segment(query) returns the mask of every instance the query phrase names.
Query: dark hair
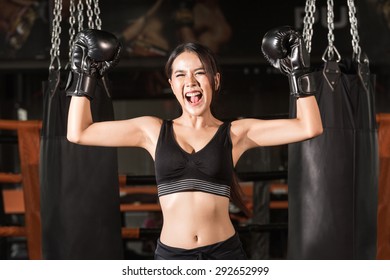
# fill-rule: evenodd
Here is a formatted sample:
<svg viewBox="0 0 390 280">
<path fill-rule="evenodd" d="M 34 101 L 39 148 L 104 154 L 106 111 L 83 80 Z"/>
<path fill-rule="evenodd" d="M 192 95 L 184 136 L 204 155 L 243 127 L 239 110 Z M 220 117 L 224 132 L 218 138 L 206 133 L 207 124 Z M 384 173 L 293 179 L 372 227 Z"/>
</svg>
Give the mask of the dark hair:
<svg viewBox="0 0 390 280">
<path fill-rule="evenodd" d="M 168 59 L 165 66 L 165 71 L 167 78 L 171 78 L 172 72 L 172 65 L 174 61 L 178 56 L 184 52 L 192 52 L 196 54 L 199 58 L 205 69 L 210 83 L 214 83 L 214 76 L 218 73 L 220 73 L 220 69 L 215 55 L 210 49 L 203 45 L 196 43 L 191 42 L 189 43 L 184 43 L 179 45 L 173 50 Z"/>
<path fill-rule="evenodd" d="M 168 79 L 170 79 L 172 74 L 172 65 L 174 61 L 181 53 L 186 52 L 192 52 L 196 54 L 199 58 L 204 68 L 205 68 L 206 74 L 209 80 L 210 84 L 214 85 L 214 78 L 217 73 L 221 73 L 215 54 L 211 50 L 205 46 L 198 43 L 191 42 L 185 43 L 179 45 L 173 50 L 168 59 L 165 66 L 165 73 Z M 242 190 L 239 184 L 239 181 L 236 174 L 234 173 L 231 175 L 233 176 L 231 194 L 231 199 L 233 203 L 243 211 L 246 216 L 250 217 L 252 215 L 244 203 Z M 217 90 L 213 85 L 213 97 L 211 106 L 211 110 L 213 113 L 213 104 L 215 104 L 216 97 L 216 93 L 221 89 L 220 85 Z"/>
<path fill-rule="evenodd" d="M 221 73 L 220 68 L 215 55 L 209 48 L 201 44 L 193 42 L 184 43 L 177 46 L 171 53 L 165 65 L 165 73 L 168 79 L 170 79 L 172 74 L 172 65 L 174 61 L 178 56 L 184 52 L 191 52 L 196 54 L 199 58 L 202 64 L 205 69 L 210 84 L 214 85 L 214 77 L 217 73 Z M 220 89 L 220 85 L 217 90 L 213 85 L 212 87 L 213 91 L 213 95 L 211 107 L 212 112 L 214 111 L 213 108 L 217 97 L 216 93 L 218 93 Z"/>
</svg>

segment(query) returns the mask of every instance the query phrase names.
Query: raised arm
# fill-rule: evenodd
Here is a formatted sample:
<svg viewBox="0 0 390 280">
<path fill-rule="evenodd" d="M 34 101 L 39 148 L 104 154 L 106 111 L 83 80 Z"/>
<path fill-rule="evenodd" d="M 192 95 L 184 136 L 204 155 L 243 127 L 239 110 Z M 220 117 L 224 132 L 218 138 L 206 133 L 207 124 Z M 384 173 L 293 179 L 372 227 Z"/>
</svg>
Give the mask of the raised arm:
<svg viewBox="0 0 390 280">
<path fill-rule="evenodd" d="M 159 119 L 151 117 L 142 117 L 133 119 L 117 121 L 110 121 L 93 123 L 90 106 L 93 101 L 96 86 L 98 79 L 104 79 L 106 72 L 115 66 L 119 60 L 120 46 L 119 42 L 113 34 L 104 31 L 87 29 L 82 31 L 77 35 L 72 49 L 71 66 L 71 74 L 66 91 L 68 96 L 72 97 L 68 114 L 67 137 L 69 141 L 79 144 L 87 145 L 108 146 L 136 146 L 145 148 L 152 153 L 161 121 Z"/>
<path fill-rule="evenodd" d="M 321 134 L 323 129 L 318 105 L 314 96 L 316 88 L 312 74 L 310 71 L 310 59 L 303 40 L 300 34 L 288 26 L 272 29 L 264 36 L 262 44 L 262 50 L 267 60 L 289 78 L 290 94 L 296 98 L 297 112 L 296 118 L 288 119 L 268 120 L 246 119 L 236 121 L 232 123 L 232 138 L 236 143 L 236 155 L 237 159 L 245 150 L 258 146 L 269 146 L 285 144 L 304 140 Z"/>
</svg>

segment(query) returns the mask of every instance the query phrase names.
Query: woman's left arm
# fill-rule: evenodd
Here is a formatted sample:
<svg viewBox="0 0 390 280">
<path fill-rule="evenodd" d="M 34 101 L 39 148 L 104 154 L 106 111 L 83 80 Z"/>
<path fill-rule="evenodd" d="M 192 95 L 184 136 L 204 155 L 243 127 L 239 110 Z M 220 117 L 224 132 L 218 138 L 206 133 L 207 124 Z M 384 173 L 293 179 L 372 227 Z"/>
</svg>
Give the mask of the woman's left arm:
<svg viewBox="0 0 390 280">
<path fill-rule="evenodd" d="M 296 98 L 297 112 L 296 118 L 291 119 L 269 120 L 260 120 L 252 119 L 240 120 L 232 123 L 231 133 L 231 137 L 233 144 L 233 157 L 237 160 L 242 153 L 251 148 L 258 146 L 269 146 L 285 144 L 296 142 L 311 138 L 322 133 L 322 124 L 319 109 L 314 95 L 316 90 L 315 80 L 310 70 L 310 56 L 306 49 L 303 37 L 297 32 L 289 26 L 283 26 L 269 30 L 265 35 L 262 42 L 262 50 L 265 57 L 270 63 L 288 77 L 290 88 L 290 94 Z"/>
<path fill-rule="evenodd" d="M 237 160 L 246 150 L 260 146 L 270 146 L 281 145 L 305 140 L 320 135 L 323 130 L 321 118 L 317 102 L 314 96 L 307 96 L 309 97 L 297 98 L 297 114 L 296 118 L 288 119 L 276 119 L 272 120 L 250 119 L 252 118 L 236 120 L 232 122 L 231 132 L 231 136 L 233 143 L 233 152 Z"/>
</svg>

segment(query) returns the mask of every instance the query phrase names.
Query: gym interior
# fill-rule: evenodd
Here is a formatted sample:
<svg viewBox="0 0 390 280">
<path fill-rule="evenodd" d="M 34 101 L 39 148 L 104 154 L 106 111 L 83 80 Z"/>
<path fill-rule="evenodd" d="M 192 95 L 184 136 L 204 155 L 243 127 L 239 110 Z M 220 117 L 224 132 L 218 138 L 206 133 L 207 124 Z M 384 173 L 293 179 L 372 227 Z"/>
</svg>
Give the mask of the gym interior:
<svg viewBox="0 0 390 280">
<path fill-rule="evenodd" d="M 69 68 L 69 45 L 75 34 L 84 28 L 95 28 L 110 31 L 120 39 L 122 46 L 121 62 L 108 74 L 111 89 L 110 104 L 116 120 L 149 115 L 171 120 L 181 113 L 164 72 L 164 64 L 171 50 L 181 42 L 195 40 L 209 46 L 217 55 L 221 67 L 222 83 L 215 115 L 223 121 L 244 118 L 289 118 L 291 111 L 288 79 L 267 62 L 261 51 L 261 40 L 266 31 L 274 27 L 288 25 L 303 33 L 310 52 L 311 66 L 323 83 L 335 77 L 323 74 L 328 59 L 338 64 L 348 83 L 336 81 L 336 85 L 331 81 L 328 88 L 341 87 L 348 98 L 334 99 L 330 102 L 319 100 L 321 112 L 351 111 L 356 127 L 343 126 L 346 116 L 335 114 L 337 131 L 352 132 L 354 138 L 340 139 L 346 147 L 353 147 L 352 155 L 332 142 L 322 144 L 320 155 L 316 162 L 304 162 L 299 167 L 305 177 L 317 164 L 320 171 L 343 166 L 320 184 L 327 191 L 319 191 L 309 184 L 297 187 L 296 177 L 291 176 L 294 152 L 290 145 L 255 148 L 244 154 L 235 167 L 251 217 L 246 216 L 232 203 L 230 207 L 230 214 L 249 259 L 390 259 L 390 70 L 390 0 L 335 1 L 284 0 L 268 1 L 241 0 L 237 8 L 237 1 L 167 0 L 86 0 L 0 0 L 0 260 L 44 259 L 47 250 L 57 259 L 152 259 L 162 223 L 162 216 L 157 195 L 153 160 L 143 149 L 117 147 L 111 166 L 117 174 L 106 188 L 97 187 L 102 179 L 98 175 L 86 179 L 93 183 L 67 186 L 67 191 L 60 191 L 59 184 L 65 184 L 66 179 L 52 185 L 48 194 L 42 190 L 45 176 L 43 169 L 59 178 L 82 176 L 53 164 L 65 151 L 42 155 L 42 141 L 61 137 L 66 120 L 60 118 L 69 105 L 65 98 L 55 102 L 52 96 L 64 94 Z M 109 227 L 120 236 L 119 242 L 104 241 L 95 236 L 98 231 Z M 112 215 L 120 217 L 120 224 L 100 224 L 98 215 Z M 75 221 L 70 214 L 63 220 L 66 211 L 82 219 Z M 96 202 L 114 196 L 114 201 Z M 41 216 L 45 208 L 51 215 Z M 334 95 L 332 89 L 322 94 Z M 65 231 L 68 239 L 61 239 Z M 352 102 L 350 108 L 344 102 Z"/>
</svg>

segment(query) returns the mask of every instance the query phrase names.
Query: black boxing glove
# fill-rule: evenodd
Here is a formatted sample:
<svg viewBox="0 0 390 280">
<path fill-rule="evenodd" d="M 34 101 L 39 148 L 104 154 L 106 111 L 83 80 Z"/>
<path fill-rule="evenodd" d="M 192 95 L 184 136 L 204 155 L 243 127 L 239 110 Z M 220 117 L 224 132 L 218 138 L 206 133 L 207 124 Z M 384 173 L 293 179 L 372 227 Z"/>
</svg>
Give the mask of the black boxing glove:
<svg viewBox="0 0 390 280">
<path fill-rule="evenodd" d="M 297 31 L 288 26 L 282 26 L 269 31 L 264 35 L 261 48 L 264 55 L 271 65 L 278 69 L 289 78 L 290 90 L 291 95 L 298 97 L 302 97 L 314 95 L 316 90 L 315 81 L 312 73 L 310 73 L 310 57 L 302 37 Z"/>
<path fill-rule="evenodd" d="M 97 80 L 102 77 L 119 62 L 121 46 L 118 39 L 112 34 L 105 31 L 93 29 L 85 29 L 77 34 L 74 41 L 71 52 L 71 60 L 70 65 L 71 69 L 66 88 L 66 92 L 67 96 L 85 96 L 91 99 L 94 97 L 95 88 L 97 83 Z"/>
</svg>

